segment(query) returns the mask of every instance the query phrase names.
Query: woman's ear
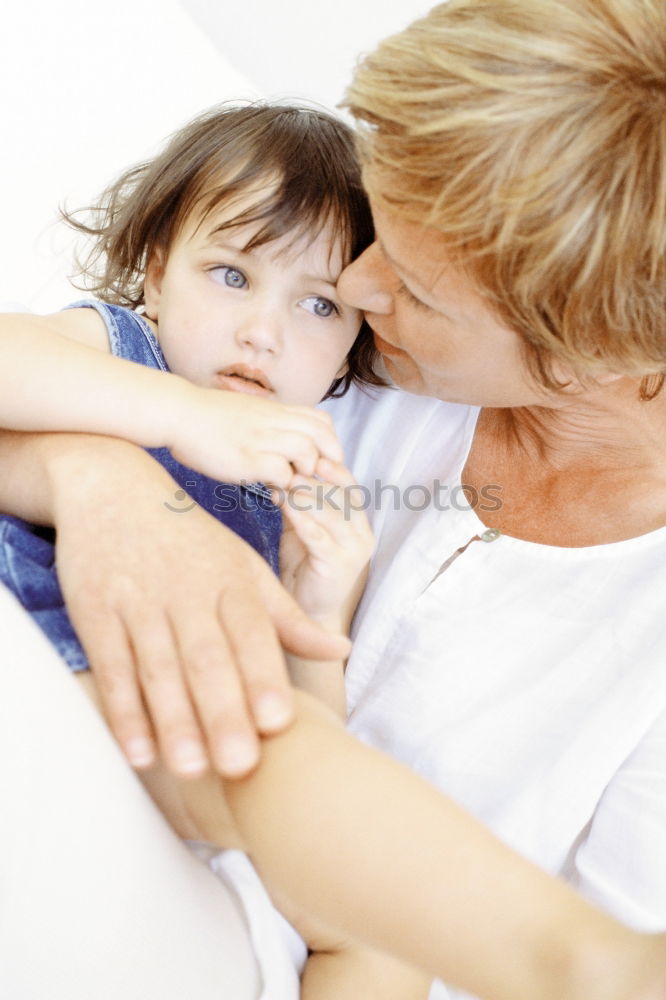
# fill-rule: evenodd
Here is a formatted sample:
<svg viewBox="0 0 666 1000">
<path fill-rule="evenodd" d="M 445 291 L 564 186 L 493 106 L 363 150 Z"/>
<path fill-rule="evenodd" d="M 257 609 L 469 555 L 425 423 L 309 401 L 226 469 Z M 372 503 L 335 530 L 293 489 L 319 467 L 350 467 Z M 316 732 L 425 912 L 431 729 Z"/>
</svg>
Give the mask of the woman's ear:
<svg viewBox="0 0 666 1000">
<path fill-rule="evenodd" d="M 166 252 L 160 247 L 156 247 L 151 252 L 148 258 L 144 279 L 144 290 L 145 316 L 157 323 L 162 283 L 166 260 Z"/>
</svg>

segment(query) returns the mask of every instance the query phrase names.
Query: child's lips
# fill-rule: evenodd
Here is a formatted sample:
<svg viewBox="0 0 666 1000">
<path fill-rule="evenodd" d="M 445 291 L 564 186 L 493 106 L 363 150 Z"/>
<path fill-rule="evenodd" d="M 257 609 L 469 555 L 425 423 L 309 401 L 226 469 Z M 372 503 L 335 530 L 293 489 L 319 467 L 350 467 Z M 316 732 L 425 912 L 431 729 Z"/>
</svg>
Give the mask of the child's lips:
<svg viewBox="0 0 666 1000">
<path fill-rule="evenodd" d="M 246 365 L 241 364 L 229 366 L 215 375 L 215 388 L 255 395 L 268 396 L 274 393 L 273 385 L 261 369 L 256 369 Z"/>
</svg>

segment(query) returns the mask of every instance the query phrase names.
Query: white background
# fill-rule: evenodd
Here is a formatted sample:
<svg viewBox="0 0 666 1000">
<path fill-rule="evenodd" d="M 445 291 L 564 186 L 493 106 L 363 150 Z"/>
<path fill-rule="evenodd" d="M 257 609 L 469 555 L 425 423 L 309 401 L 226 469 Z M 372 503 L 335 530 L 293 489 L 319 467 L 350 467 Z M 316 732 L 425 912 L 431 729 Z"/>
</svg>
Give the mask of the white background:
<svg viewBox="0 0 666 1000">
<path fill-rule="evenodd" d="M 0 58 L 2 235 L 0 239 L 0 302 L 47 312 L 61 307 L 76 295 L 66 281 L 73 245 L 70 232 L 56 221 L 59 202 L 77 208 L 100 191 L 121 169 L 153 152 L 164 137 L 199 111 L 226 98 L 304 98 L 332 107 L 341 99 L 357 56 L 431 7 L 429 0 L 332 0 L 116 0 L 112 3 L 90 0 L 1 0 Z"/>
</svg>

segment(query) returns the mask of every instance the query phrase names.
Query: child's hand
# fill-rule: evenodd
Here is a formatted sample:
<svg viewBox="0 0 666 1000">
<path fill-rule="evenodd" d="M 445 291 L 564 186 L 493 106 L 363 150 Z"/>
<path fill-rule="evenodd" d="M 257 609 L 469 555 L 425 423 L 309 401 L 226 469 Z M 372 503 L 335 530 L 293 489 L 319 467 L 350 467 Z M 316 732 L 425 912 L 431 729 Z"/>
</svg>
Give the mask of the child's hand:
<svg viewBox="0 0 666 1000">
<path fill-rule="evenodd" d="M 215 479 L 228 482 L 261 481 L 283 488 L 290 486 L 295 471 L 306 476 L 312 476 L 321 457 L 337 462 L 342 459 L 342 451 L 329 415 L 310 407 L 284 405 L 269 399 L 228 391 L 204 389 L 187 383 L 175 414 L 168 446 L 176 459 Z"/>
<path fill-rule="evenodd" d="M 349 471 L 337 462 L 322 460 L 316 469 L 321 479 L 302 476 L 293 477 L 289 492 L 278 499 L 286 522 L 280 552 L 281 579 L 288 590 L 308 615 L 329 625 L 346 631 L 365 584 L 367 568 L 375 543 L 364 509 L 364 495 Z"/>
</svg>

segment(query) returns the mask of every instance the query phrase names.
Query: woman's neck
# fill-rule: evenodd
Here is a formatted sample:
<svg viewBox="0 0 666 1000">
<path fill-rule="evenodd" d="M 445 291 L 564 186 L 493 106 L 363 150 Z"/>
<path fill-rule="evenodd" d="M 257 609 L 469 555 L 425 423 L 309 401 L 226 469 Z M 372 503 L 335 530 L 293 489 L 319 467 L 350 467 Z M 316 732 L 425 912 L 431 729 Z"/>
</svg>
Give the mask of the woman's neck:
<svg viewBox="0 0 666 1000">
<path fill-rule="evenodd" d="M 639 400 L 637 382 L 624 379 L 593 393 L 564 400 L 556 406 L 482 410 L 463 475 L 463 483 L 480 491 L 486 482 L 502 486 L 502 505 L 497 510 L 481 515 L 486 525 L 510 535 L 548 545 L 587 546 L 622 540 L 649 532 L 666 524 L 666 394 L 646 402 Z"/>
<path fill-rule="evenodd" d="M 621 379 L 601 388 L 577 396 L 565 397 L 555 406 L 538 406 L 493 411 L 492 422 L 508 450 L 516 458 L 525 457 L 553 473 L 583 465 L 590 470 L 597 468 L 624 470 L 636 468 L 666 468 L 666 392 L 648 401 L 639 399 L 637 379 Z"/>
</svg>

